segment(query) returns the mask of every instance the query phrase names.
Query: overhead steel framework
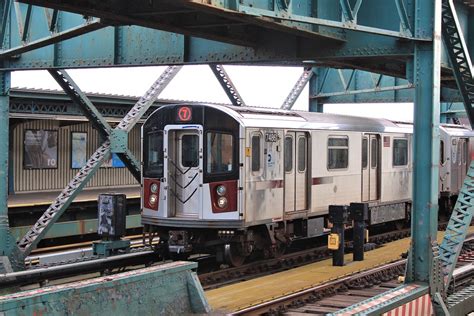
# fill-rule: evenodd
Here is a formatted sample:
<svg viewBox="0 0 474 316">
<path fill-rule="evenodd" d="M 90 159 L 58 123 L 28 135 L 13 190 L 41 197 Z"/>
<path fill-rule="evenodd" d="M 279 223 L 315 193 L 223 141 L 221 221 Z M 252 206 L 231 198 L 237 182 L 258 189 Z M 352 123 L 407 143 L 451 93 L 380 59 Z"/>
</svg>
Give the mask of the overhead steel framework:
<svg viewBox="0 0 474 316">
<path fill-rule="evenodd" d="M 463 102 L 469 121 L 474 122 L 472 107 L 472 67 L 469 54 L 474 52 L 474 0 L 342 0 L 338 1 L 244 0 L 216 1 L 168 0 L 22 0 L 18 2 L 3 0 L 0 4 L 0 68 L 2 72 L 0 98 L 1 119 L 0 146 L 8 149 L 8 111 L 9 71 L 25 69 L 48 69 L 68 95 L 108 139 L 90 159 L 87 170 L 82 170 L 17 247 L 9 234 L 6 201 L 6 182 L 7 150 L 0 150 L 0 239 L 5 242 L 0 247 L 2 258 L 0 267 L 16 266 L 19 248 L 25 253 L 32 249 L 47 227 L 57 218 L 109 150 L 118 154 L 136 175 L 137 162 L 123 146 L 129 128 L 144 111 L 140 104 L 113 130 L 106 124 L 97 110 L 61 68 L 156 65 L 181 65 L 193 63 L 209 63 L 215 74 L 234 105 L 245 104 L 222 67 L 223 64 L 296 65 L 307 68 L 283 104 L 283 108 L 290 108 L 305 84 L 309 82 L 309 110 L 322 112 L 324 103 L 345 102 L 415 102 L 414 132 L 413 239 L 407 272 L 407 282 L 418 282 L 417 290 L 393 301 L 385 307 L 401 303 L 429 292 L 438 311 L 445 312 L 452 306 L 460 307 L 455 298 L 445 299 L 445 290 L 473 211 L 471 169 L 448 227 L 445 239 L 441 245 L 436 244 L 438 185 L 440 103 Z M 452 116 L 458 112 L 447 109 L 442 111 Z M 445 44 L 444 49 L 441 43 L 441 33 Z"/>
</svg>

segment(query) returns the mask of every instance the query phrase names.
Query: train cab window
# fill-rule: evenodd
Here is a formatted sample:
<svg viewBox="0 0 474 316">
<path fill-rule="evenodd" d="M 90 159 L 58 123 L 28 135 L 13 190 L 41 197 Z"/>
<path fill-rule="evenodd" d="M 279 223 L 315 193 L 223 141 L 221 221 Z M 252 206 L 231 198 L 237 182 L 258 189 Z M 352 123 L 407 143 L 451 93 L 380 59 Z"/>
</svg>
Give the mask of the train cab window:
<svg viewBox="0 0 474 316">
<path fill-rule="evenodd" d="M 349 145 L 348 147 L 349 140 L 347 136 L 333 136 L 328 138 L 328 162 L 327 167 L 329 170 L 340 169 L 345 169 L 348 167 L 349 155 Z"/>
<path fill-rule="evenodd" d="M 199 166 L 199 139 L 198 135 L 183 135 L 182 138 L 181 159 L 181 163 L 183 167 L 195 167 Z"/>
<path fill-rule="evenodd" d="M 362 142 L 362 169 L 366 169 L 368 165 L 368 139 L 367 137 L 363 137 Z"/>
<path fill-rule="evenodd" d="M 215 132 L 208 132 L 207 135 L 207 155 L 207 162 L 206 173 L 211 174 L 228 173 L 233 171 L 233 136 L 230 134 Z"/>
<path fill-rule="evenodd" d="M 378 159 L 378 141 L 376 138 L 372 138 L 371 141 L 371 168 L 375 168 L 377 167 Z"/>
<path fill-rule="evenodd" d="M 293 168 L 293 137 L 289 136 L 285 136 L 284 149 L 284 166 L 285 172 L 291 172 Z"/>
<path fill-rule="evenodd" d="M 261 164 L 261 139 L 260 135 L 254 135 L 253 137 L 252 135 L 251 146 L 251 155 L 252 159 L 251 163 L 252 169 L 250 169 L 254 172 L 258 172 L 260 170 Z"/>
<path fill-rule="evenodd" d="M 307 150 L 306 139 L 305 137 L 300 137 L 298 140 L 298 171 L 300 172 L 304 172 L 306 169 L 306 154 Z"/>
<path fill-rule="evenodd" d="M 144 155 L 145 160 L 144 163 L 144 177 L 150 177 L 159 178 L 163 176 L 163 135 L 162 131 L 161 131 L 148 134 L 148 141 L 146 142 L 146 146 L 145 151 L 148 155 Z"/>
<path fill-rule="evenodd" d="M 404 166 L 408 164 L 408 143 L 407 139 L 394 139 L 393 142 L 393 166 Z"/>
</svg>

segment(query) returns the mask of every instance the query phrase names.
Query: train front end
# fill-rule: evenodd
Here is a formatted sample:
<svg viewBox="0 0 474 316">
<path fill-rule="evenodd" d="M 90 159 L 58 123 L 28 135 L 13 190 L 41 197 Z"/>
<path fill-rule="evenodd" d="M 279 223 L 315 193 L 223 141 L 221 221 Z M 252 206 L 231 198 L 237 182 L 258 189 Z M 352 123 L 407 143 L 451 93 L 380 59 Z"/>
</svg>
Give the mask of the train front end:
<svg viewBox="0 0 474 316">
<path fill-rule="evenodd" d="M 171 254 L 179 254 L 183 256 L 209 248 L 218 249 L 226 240 L 222 237 L 242 227 L 243 221 L 239 200 L 239 141 L 240 123 L 222 107 L 205 105 L 169 105 L 156 110 L 146 121 L 142 128 L 142 221 L 145 232 L 158 234 L 163 248 Z"/>
</svg>

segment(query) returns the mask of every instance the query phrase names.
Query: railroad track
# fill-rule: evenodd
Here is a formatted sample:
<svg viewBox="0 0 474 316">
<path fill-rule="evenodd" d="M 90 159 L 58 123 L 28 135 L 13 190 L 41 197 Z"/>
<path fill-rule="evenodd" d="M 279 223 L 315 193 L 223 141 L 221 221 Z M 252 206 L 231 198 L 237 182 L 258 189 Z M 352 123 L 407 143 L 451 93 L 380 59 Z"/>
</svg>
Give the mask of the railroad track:
<svg viewBox="0 0 474 316">
<path fill-rule="evenodd" d="M 244 281 L 249 279 L 271 274 L 330 258 L 332 252 L 325 246 L 308 249 L 286 254 L 278 258 L 268 259 L 249 263 L 239 267 L 229 268 L 219 270 L 206 273 L 199 274 L 200 281 L 204 289 L 207 290 L 238 282 Z M 367 251 L 372 249 L 385 243 L 405 238 L 410 236 L 410 229 L 402 229 L 404 230 L 395 231 L 376 235 L 369 237 L 369 242 L 366 246 Z M 345 246 L 349 246 L 349 241 Z"/>
<path fill-rule="evenodd" d="M 91 247 L 83 247 L 67 249 L 58 252 L 58 247 L 53 247 L 49 249 L 42 249 L 28 258 L 27 262 L 29 269 L 20 273 L 15 281 L 11 279 L 0 278 L 0 287 L 15 285 L 16 280 L 18 284 L 33 283 L 41 283 L 66 277 L 77 275 L 81 273 L 94 273 L 113 272 L 112 270 L 122 269 L 135 265 L 149 265 L 160 260 L 150 247 L 143 245 L 140 237 L 132 241 L 132 250 L 130 254 L 106 258 L 101 258 L 92 255 Z M 204 288 L 209 289 L 270 274 L 326 259 L 330 256 L 331 252 L 324 246 L 290 253 L 278 258 L 262 260 L 247 264 L 240 267 L 220 269 L 206 273 L 201 273 L 202 269 L 198 269 L 198 274 Z M 378 245 L 410 236 L 409 229 L 404 229 L 370 236 L 369 242 Z M 208 256 L 197 260 L 205 265 L 211 266 Z M 127 264 L 126 258 L 130 258 L 130 264 Z M 32 277 L 27 277 L 30 272 Z"/>
<path fill-rule="evenodd" d="M 406 259 L 402 259 L 395 262 L 326 283 L 278 298 L 231 313 L 230 315 L 302 315 L 306 314 L 310 315 L 332 313 L 380 294 L 401 285 L 398 278 L 404 274 Z M 470 285 L 474 276 L 474 237 L 470 237 L 465 243 L 456 269 L 454 273 L 453 280 L 448 295 L 455 289 L 458 290 L 466 286 Z"/>
</svg>

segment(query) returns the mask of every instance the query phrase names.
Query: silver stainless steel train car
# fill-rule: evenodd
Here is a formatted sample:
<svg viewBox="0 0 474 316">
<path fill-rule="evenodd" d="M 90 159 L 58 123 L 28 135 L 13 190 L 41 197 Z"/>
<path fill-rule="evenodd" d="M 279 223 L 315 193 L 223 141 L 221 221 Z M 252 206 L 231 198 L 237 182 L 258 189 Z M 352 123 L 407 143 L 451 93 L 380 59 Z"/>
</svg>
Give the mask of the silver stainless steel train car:
<svg viewBox="0 0 474 316">
<path fill-rule="evenodd" d="M 171 253 L 184 255 L 196 252 L 215 253 L 219 259 L 237 266 L 252 253 L 262 253 L 268 256 L 278 256 L 293 239 L 323 235 L 328 229 L 327 214 L 329 204 L 348 204 L 352 202 L 369 202 L 369 226 L 408 220 L 411 206 L 412 168 L 412 125 L 382 119 L 364 118 L 339 115 L 266 109 L 199 104 L 195 105 L 169 105 L 156 110 L 145 122 L 142 129 L 143 147 L 143 169 L 142 220 L 146 231 L 158 234 L 164 248 Z M 441 148 L 440 196 L 449 200 L 458 193 L 469 162 L 473 133 L 465 127 L 449 125 L 441 128 Z"/>
</svg>

